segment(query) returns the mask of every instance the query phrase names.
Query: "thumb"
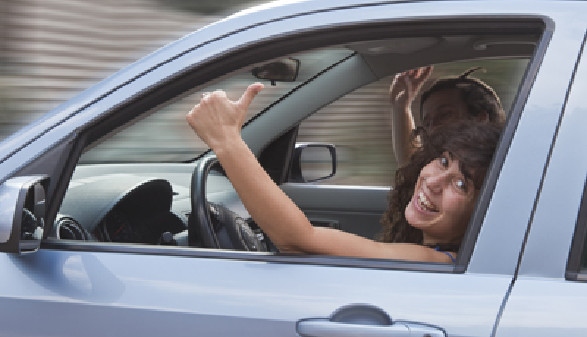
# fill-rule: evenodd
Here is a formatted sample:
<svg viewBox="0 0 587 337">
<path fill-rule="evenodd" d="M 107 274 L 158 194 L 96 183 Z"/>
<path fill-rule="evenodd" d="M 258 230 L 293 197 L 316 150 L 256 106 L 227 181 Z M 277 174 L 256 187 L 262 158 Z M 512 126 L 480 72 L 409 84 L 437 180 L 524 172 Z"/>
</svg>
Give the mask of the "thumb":
<svg viewBox="0 0 587 337">
<path fill-rule="evenodd" d="M 264 85 L 260 83 L 255 83 L 250 85 L 249 85 L 243 94 L 237 102 L 238 105 L 245 109 L 248 109 L 248 107 L 251 103 L 254 98 L 264 87 Z"/>
</svg>

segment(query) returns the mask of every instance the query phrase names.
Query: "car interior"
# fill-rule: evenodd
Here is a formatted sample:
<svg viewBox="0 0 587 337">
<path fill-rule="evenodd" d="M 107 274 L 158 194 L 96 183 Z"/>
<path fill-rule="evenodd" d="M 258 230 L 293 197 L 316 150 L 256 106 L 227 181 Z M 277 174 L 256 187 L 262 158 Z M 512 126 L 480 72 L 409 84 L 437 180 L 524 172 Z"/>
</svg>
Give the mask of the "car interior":
<svg viewBox="0 0 587 337">
<path fill-rule="evenodd" d="M 266 88 L 254 101 L 242 132 L 243 138 L 271 177 L 306 214 L 314 225 L 333 227 L 376 240 L 380 227 L 379 220 L 387 205 L 387 198 L 397 166 L 391 148 L 388 89 L 395 74 L 420 66 L 434 65 L 433 78 L 458 75 L 475 65 L 484 68 L 471 76 L 484 79 L 497 90 L 507 114 L 514 106 L 541 37 L 541 28 L 529 24 L 525 26 L 490 25 L 490 29 L 470 29 L 465 25 L 459 29 L 384 30 L 371 39 L 359 34 L 333 41 L 322 37 L 318 43 L 299 44 L 294 51 L 266 53 L 256 59 L 234 62 L 235 66 L 206 81 L 195 82 L 188 88 L 144 111 L 135 111 L 136 118 L 87 139 L 48 239 L 71 242 L 140 244 L 269 252 L 273 254 L 278 251 L 250 217 L 212 153 L 187 125 L 185 115 L 199 100 L 201 93 L 221 89 L 236 100 L 249 84 L 260 80 Z"/>
</svg>

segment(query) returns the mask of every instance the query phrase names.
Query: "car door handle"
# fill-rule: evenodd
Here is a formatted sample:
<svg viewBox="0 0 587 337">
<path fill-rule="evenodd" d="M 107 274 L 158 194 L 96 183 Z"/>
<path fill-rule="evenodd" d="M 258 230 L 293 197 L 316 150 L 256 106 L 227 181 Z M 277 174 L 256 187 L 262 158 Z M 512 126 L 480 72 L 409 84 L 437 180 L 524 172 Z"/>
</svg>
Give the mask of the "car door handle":
<svg viewBox="0 0 587 337">
<path fill-rule="evenodd" d="M 446 337 L 445 333 L 437 328 L 415 323 L 401 322 L 396 322 L 389 326 L 381 326 L 343 323 L 332 322 L 326 319 L 316 319 L 312 320 L 306 320 L 298 322 L 297 331 L 300 336 L 305 337 L 354 337 L 358 336 L 371 337 Z"/>
<path fill-rule="evenodd" d="M 344 307 L 338 310 L 329 318 L 316 318 L 306 319 L 298 321 L 296 328 L 298 334 L 303 337 L 354 337 L 358 336 L 373 337 L 446 337 L 445 331 L 438 327 L 422 323 L 406 321 L 392 321 L 386 313 L 379 308 L 367 305 L 353 305 Z"/>
</svg>

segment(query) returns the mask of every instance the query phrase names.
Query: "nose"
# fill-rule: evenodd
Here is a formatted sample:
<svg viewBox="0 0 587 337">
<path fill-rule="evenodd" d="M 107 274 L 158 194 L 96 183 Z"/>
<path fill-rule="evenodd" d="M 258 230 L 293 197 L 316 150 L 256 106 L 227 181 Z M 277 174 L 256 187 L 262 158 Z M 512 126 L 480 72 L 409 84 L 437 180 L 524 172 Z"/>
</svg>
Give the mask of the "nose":
<svg viewBox="0 0 587 337">
<path fill-rule="evenodd" d="M 450 176 L 447 172 L 444 172 L 429 176 L 425 178 L 425 183 L 429 190 L 433 193 L 438 194 L 442 192 L 445 186 L 446 186 L 448 182 L 449 184 Z"/>
</svg>

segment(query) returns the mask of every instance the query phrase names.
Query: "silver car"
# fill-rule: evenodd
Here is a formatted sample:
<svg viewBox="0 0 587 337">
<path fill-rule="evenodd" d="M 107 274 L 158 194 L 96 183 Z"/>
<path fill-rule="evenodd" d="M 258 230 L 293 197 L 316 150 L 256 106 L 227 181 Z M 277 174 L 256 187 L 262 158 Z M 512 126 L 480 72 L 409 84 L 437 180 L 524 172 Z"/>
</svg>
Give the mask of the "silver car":
<svg viewBox="0 0 587 337">
<path fill-rule="evenodd" d="M 442 1 L 311 0 L 275 2 L 244 11 L 188 35 L 127 67 L 0 143 L 0 336 L 463 336 L 587 336 L 587 203 L 583 197 L 587 172 L 587 63 L 585 54 L 587 1 Z M 377 237 L 396 165 L 390 146 L 388 88 L 395 73 L 432 63 L 439 74 L 455 74 L 480 64 L 501 98 L 509 116 L 455 264 L 447 264 L 279 253 L 253 222 L 208 148 L 188 127 L 184 115 L 198 101 L 201 93 L 221 88 L 236 98 L 251 82 L 262 81 L 267 87 L 255 100 L 242 136 L 271 176 L 317 226 L 329 226 L 371 238 Z"/>
</svg>

